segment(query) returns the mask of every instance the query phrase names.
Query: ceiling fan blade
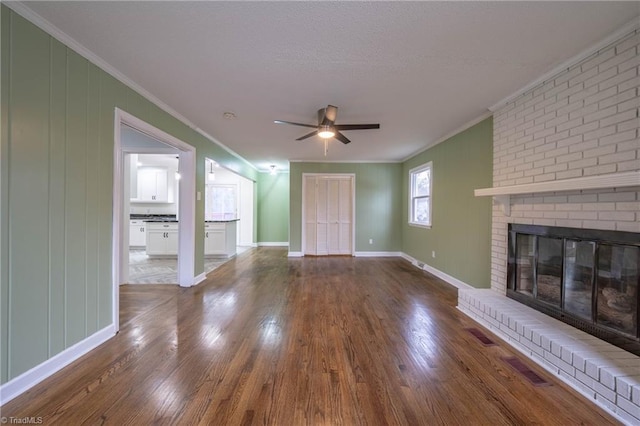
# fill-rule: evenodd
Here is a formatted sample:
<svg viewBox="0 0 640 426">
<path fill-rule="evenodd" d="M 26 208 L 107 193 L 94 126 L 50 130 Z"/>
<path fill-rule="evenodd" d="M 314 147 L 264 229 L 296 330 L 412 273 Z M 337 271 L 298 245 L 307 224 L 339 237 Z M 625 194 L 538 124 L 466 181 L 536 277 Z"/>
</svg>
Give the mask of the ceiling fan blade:
<svg viewBox="0 0 640 426">
<path fill-rule="evenodd" d="M 381 125 L 377 124 L 342 124 L 340 125 L 335 125 L 334 127 L 338 130 L 354 130 L 375 129 L 379 129 Z"/>
<path fill-rule="evenodd" d="M 335 121 L 337 114 L 337 107 L 332 105 L 328 105 L 326 109 L 325 107 L 324 117 L 321 124 L 324 125 L 333 125 Z"/>
<path fill-rule="evenodd" d="M 296 139 L 298 141 L 303 140 L 310 137 L 315 135 L 317 134 L 317 130 L 312 132 L 311 132 L 301 137 Z"/>
<path fill-rule="evenodd" d="M 315 125 L 306 124 L 280 120 L 274 120 L 274 123 L 277 124 L 286 124 L 300 126 L 313 128 L 317 128 L 317 126 Z"/>
<path fill-rule="evenodd" d="M 351 142 L 350 140 L 341 133 L 338 131 L 336 131 L 336 133 L 334 137 L 340 141 L 344 144 L 347 144 Z"/>
</svg>

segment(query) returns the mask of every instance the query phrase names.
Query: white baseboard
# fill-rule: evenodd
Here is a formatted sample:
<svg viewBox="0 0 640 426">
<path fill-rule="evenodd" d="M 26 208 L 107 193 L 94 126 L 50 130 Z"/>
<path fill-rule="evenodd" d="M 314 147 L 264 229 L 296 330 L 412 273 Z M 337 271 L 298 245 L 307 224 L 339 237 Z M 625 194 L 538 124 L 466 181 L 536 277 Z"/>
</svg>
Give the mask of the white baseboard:
<svg viewBox="0 0 640 426">
<path fill-rule="evenodd" d="M 354 257 L 401 257 L 402 253 L 400 252 L 375 251 L 356 251 L 354 255 L 356 256 Z"/>
<path fill-rule="evenodd" d="M 302 252 L 295 252 L 289 251 L 288 253 L 288 257 L 302 257 L 304 256 Z"/>
<path fill-rule="evenodd" d="M 0 387 L 0 405 L 3 405 L 55 373 L 103 343 L 113 337 L 116 333 L 114 324 L 111 324 L 83 340 L 66 349 L 49 359 L 6 383 Z"/>
<path fill-rule="evenodd" d="M 206 272 L 204 272 L 195 277 L 194 278 L 193 286 L 195 286 L 201 283 L 202 282 L 206 279 Z"/>
<path fill-rule="evenodd" d="M 458 288 L 465 289 L 476 289 L 476 288 L 452 276 L 429 265 L 416 259 L 409 255 L 405 253 L 401 253 L 400 256 L 407 260 L 415 266 L 432 274 L 443 280 L 453 286 Z"/>
<path fill-rule="evenodd" d="M 258 242 L 257 245 L 259 247 L 287 247 L 289 246 L 289 242 Z"/>
</svg>

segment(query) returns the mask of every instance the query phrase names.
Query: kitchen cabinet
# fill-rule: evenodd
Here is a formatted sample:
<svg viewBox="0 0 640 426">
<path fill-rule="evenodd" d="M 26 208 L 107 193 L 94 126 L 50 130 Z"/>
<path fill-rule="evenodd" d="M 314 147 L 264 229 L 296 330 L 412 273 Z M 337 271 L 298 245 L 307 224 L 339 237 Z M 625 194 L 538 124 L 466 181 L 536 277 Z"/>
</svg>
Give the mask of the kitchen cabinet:
<svg viewBox="0 0 640 426">
<path fill-rule="evenodd" d="M 169 223 L 161 222 L 157 223 L 151 222 L 147 222 L 146 233 L 146 252 L 148 256 L 177 256 L 178 252 L 178 223 Z"/>
<path fill-rule="evenodd" d="M 237 221 L 230 221 L 226 222 L 211 222 L 205 223 L 205 245 L 204 243 L 205 257 L 217 256 L 230 257 L 236 255 L 236 239 L 237 241 L 236 225 Z"/>
<path fill-rule="evenodd" d="M 129 245 L 131 247 L 146 247 L 146 223 L 142 220 L 130 220 Z"/>
<path fill-rule="evenodd" d="M 131 200 L 135 202 L 159 202 L 164 203 L 173 202 L 169 199 L 168 182 L 168 173 L 167 169 L 152 167 L 140 167 L 137 172 L 137 198 Z"/>
</svg>

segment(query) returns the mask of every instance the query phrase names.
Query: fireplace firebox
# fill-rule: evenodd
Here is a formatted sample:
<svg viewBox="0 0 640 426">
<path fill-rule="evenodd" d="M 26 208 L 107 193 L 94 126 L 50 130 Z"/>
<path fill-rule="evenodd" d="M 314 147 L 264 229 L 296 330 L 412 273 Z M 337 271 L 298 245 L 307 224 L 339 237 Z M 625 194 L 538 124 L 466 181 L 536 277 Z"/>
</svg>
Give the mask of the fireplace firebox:
<svg viewBox="0 0 640 426">
<path fill-rule="evenodd" d="M 513 224 L 509 224 L 508 286 L 507 296 L 531 307 L 635 354 L 640 356 L 640 234 L 628 232 Z"/>
</svg>

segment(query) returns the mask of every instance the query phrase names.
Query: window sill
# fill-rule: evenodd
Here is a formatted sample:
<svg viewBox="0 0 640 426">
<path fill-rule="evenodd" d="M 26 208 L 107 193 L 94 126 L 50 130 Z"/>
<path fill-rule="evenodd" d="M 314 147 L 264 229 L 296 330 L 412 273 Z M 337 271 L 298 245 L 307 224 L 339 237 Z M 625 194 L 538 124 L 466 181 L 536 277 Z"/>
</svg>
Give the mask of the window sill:
<svg viewBox="0 0 640 426">
<path fill-rule="evenodd" d="M 432 227 L 431 225 L 421 224 L 420 223 L 408 222 L 408 225 L 413 227 L 417 227 L 427 229 L 431 229 Z"/>
</svg>

